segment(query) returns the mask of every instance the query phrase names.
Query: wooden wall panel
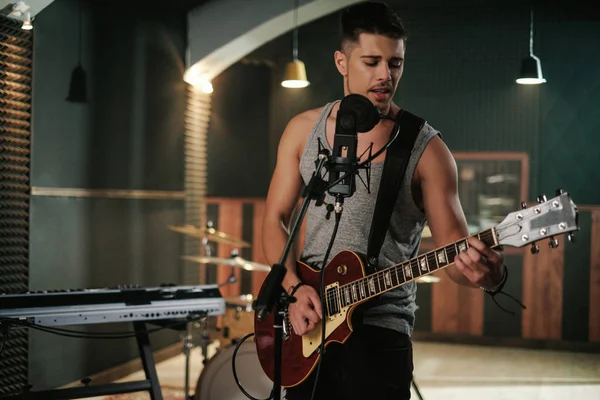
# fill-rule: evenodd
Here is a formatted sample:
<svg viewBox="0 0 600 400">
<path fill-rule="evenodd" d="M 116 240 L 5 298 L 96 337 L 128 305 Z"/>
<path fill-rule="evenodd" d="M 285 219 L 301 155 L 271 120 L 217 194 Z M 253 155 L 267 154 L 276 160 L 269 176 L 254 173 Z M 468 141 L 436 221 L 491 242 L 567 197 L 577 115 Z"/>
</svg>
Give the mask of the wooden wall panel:
<svg viewBox="0 0 600 400">
<path fill-rule="evenodd" d="M 232 199 L 219 202 L 219 215 L 218 219 L 219 223 L 217 229 L 218 230 L 236 238 L 242 238 L 242 202 Z M 234 272 L 238 282 L 221 287 L 221 292 L 224 297 L 229 296 L 235 296 L 240 295 L 240 288 L 241 270 L 235 266 Z M 219 265 L 217 271 L 217 283 L 222 284 L 230 276 L 232 267 L 224 265 Z M 230 257 L 235 247 L 227 244 L 218 244 L 217 256 L 224 258 Z M 241 253 L 240 249 L 237 250 Z"/>
<path fill-rule="evenodd" d="M 563 273 L 564 267 L 564 243 L 555 249 L 548 248 L 549 239 L 537 242 L 540 249 L 539 254 L 533 255 L 527 251 L 524 256 L 523 281 L 523 302 L 527 308 L 522 314 L 522 337 L 532 339 L 560 339 L 562 324 Z"/>
<path fill-rule="evenodd" d="M 593 210 L 592 215 L 591 245 L 590 274 L 590 297 L 589 320 L 589 341 L 600 342 L 600 210 Z"/>
<path fill-rule="evenodd" d="M 262 231 L 262 227 L 265 208 L 265 201 L 254 201 L 254 208 L 253 231 L 252 255 L 253 259 L 251 261 L 257 262 L 262 264 L 269 265 L 264 254 L 263 248 Z M 264 272 L 256 271 L 252 273 L 252 293 L 254 297 L 258 296 L 262 284 L 269 272 Z"/>
<path fill-rule="evenodd" d="M 484 301 L 483 292 L 478 289 L 461 286 L 452 281 L 445 273 L 436 274 L 441 278 L 440 282 L 432 284 L 432 322 L 431 320 L 432 331 L 436 333 L 456 333 L 470 335 L 481 335 L 483 331 L 483 317 Z"/>
</svg>

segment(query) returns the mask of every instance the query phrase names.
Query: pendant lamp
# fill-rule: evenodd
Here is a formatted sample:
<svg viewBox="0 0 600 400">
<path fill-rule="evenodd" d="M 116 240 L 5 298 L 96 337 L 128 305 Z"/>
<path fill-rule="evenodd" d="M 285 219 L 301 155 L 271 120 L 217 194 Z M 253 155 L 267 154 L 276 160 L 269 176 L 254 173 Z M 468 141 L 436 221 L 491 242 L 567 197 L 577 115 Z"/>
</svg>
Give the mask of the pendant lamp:
<svg viewBox="0 0 600 400">
<path fill-rule="evenodd" d="M 307 78 L 306 69 L 304 63 L 298 59 L 298 19 L 297 15 L 298 11 L 298 0 L 295 0 L 293 13 L 294 15 L 293 42 L 293 48 L 292 61 L 286 64 L 283 81 L 281 83 L 282 86 L 288 88 L 302 88 L 306 87 L 310 84 Z"/>
<path fill-rule="evenodd" d="M 533 54 L 533 10 L 531 10 L 530 17 L 530 30 L 529 51 L 529 55 L 523 59 L 521 66 L 520 77 L 515 81 L 520 84 L 540 84 L 546 82 L 542 73 L 541 62 L 539 58 Z"/>
<path fill-rule="evenodd" d="M 67 101 L 77 103 L 86 103 L 87 101 L 86 74 L 81 64 L 82 43 L 81 45 L 82 37 L 82 22 L 81 1 L 79 7 L 79 61 L 77 66 L 72 71 L 68 95 L 66 99 Z"/>
</svg>

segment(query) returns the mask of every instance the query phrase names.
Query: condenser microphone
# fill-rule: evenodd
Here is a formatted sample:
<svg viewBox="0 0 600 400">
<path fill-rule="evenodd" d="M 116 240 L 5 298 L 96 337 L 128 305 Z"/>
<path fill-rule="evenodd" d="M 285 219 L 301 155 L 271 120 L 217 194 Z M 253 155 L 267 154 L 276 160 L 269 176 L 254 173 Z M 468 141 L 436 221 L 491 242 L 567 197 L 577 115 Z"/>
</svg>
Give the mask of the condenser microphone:
<svg viewBox="0 0 600 400">
<path fill-rule="evenodd" d="M 357 94 L 350 94 L 342 100 L 337 114 L 333 148 L 328 165 L 329 179 L 329 186 L 328 193 L 338 199 L 352 196 L 355 191 L 355 182 L 356 166 L 358 162 L 357 155 L 357 132 L 369 132 L 380 122 L 380 113 L 367 97 Z M 338 183 L 340 176 L 344 177 Z"/>
</svg>

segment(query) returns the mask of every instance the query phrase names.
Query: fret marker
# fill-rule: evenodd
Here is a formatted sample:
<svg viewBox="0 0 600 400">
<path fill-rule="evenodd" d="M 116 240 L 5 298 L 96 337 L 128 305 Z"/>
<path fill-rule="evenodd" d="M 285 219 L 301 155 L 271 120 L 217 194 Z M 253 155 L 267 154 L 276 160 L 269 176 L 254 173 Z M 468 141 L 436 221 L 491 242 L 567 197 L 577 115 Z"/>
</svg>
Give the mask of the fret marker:
<svg viewBox="0 0 600 400">
<path fill-rule="evenodd" d="M 354 284 L 351 287 L 352 297 L 353 301 L 357 301 L 358 300 L 357 296 L 356 287 Z"/>
<path fill-rule="evenodd" d="M 424 257 L 420 259 L 420 263 L 421 269 L 422 271 L 426 272 L 428 271 L 427 264 L 425 257 Z"/>
<path fill-rule="evenodd" d="M 373 278 L 371 278 L 368 280 L 369 290 L 371 293 L 375 293 L 375 287 L 374 283 Z"/>
<path fill-rule="evenodd" d="M 363 298 L 367 297 L 366 295 L 365 288 L 363 283 L 362 281 L 359 285 L 359 290 L 361 298 Z"/>
<path fill-rule="evenodd" d="M 346 304 L 350 304 L 351 303 L 349 290 L 350 289 L 346 288 L 345 287 L 344 292 L 346 300 Z"/>
<path fill-rule="evenodd" d="M 467 250 L 466 243 L 464 242 L 460 242 L 458 246 L 459 247 L 459 251 L 462 252 Z"/>
<path fill-rule="evenodd" d="M 392 287 L 392 283 L 390 274 L 389 272 L 385 272 L 384 274 L 384 278 L 386 286 L 387 287 Z"/>
<path fill-rule="evenodd" d="M 447 260 L 445 252 L 442 249 L 442 251 L 435 253 L 437 254 L 438 262 L 438 263 L 442 264 L 446 264 L 447 262 Z"/>
<path fill-rule="evenodd" d="M 406 265 L 404 268 L 405 272 L 405 276 L 409 278 L 412 278 L 412 272 L 410 266 L 411 265 Z"/>
</svg>

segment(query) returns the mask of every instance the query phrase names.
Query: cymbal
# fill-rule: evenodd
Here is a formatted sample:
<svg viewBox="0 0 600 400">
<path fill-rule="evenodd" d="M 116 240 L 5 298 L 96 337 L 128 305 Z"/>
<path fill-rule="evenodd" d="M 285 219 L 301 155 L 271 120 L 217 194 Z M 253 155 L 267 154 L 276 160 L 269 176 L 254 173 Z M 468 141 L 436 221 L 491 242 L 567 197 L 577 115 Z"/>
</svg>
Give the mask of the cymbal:
<svg viewBox="0 0 600 400">
<path fill-rule="evenodd" d="M 418 283 L 436 283 L 440 282 L 441 279 L 439 277 L 432 275 L 425 275 L 414 280 Z"/>
<path fill-rule="evenodd" d="M 198 256 L 182 256 L 182 259 L 203 264 L 215 264 L 226 265 L 241 268 L 245 270 L 252 271 L 261 271 L 268 272 L 272 269 L 269 266 L 262 264 L 245 260 L 241 257 L 237 257 L 222 258 L 218 257 Z"/>
<path fill-rule="evenodd" d="M 199 228 L 192 225 L 176 226 L 170 225 L 168 229 L 194 237 L 201 238 L 206 238 L 217 243 L 226 244 L 241 248 L 251 246 L 249 243 L 219 231 L 211 227 Z"/>
</svg>

